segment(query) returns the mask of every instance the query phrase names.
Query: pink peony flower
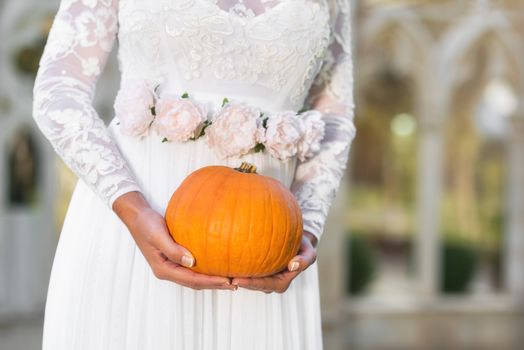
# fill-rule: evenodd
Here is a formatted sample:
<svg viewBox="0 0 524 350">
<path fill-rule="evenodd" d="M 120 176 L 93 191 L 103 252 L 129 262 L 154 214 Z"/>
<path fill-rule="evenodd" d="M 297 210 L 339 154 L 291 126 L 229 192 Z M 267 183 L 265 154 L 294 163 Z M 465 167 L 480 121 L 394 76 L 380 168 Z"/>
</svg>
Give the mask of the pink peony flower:
<svg viewBox="0 0 524 350">
<path fill-rule="evenodd" d="M 302 137 L 303 133 L 299 117 L 298 117 L 294 111 L 282 111 L 270 115 L 267 121 L 267 128 L 265 134 L 265 139 L 264 144 L 268 152 L 273 156 L 284 161 L 297 154 L 298 150 L 298 144 Z"/>
<path fill-rule="evenodd" d="M 186 141 L 191 138 L 197 136 L 201 129 L 202 124 L 207 120 L 207 109 L 204 105 L 197 102 L 190 98 L 183 98 L 172 95 L 166 95 L 158 100 L 156 106 L 156 118 L 153 126 L 158 135 L 170 141 Z"/>
<path fill-rule="evenodd" d="M 315 110 L 310 110 L 298 115 L 301 120 L 303 135 L 298 144 L 298 149 L 297 156 L 301 162 L 302 161 L 312 156 L 320 150 L 322 140 L 324 136 L 325 128 L 325 123 L 322 117 L 322 112 Z"/>
<path fill-rule="evenodd" d="M 215 150 L 219 157 L 223 159 L 229 157 L 236 156 L 240 156 L 249 152 L 255 145 L 263 140 L 263 128 L 261 124 L 260 111 L 257 109 L 238 102 L 230 102 L 222 108 L 215 115 L 211 125 L 206 130 L 206 140 L 208 145 Z"/>
<path fill-rule="evenodd" d="M 154 117 L 150 109 L 154 106 L 154 94 L 145 81 L 139 80 L 135 80 L 124 84 L 118 92 L 115 100 L 114 107 L 115 113 L 119 120 L 122 133 L 128 135 L 141 137 L 145 135 Z"/>
</svg>

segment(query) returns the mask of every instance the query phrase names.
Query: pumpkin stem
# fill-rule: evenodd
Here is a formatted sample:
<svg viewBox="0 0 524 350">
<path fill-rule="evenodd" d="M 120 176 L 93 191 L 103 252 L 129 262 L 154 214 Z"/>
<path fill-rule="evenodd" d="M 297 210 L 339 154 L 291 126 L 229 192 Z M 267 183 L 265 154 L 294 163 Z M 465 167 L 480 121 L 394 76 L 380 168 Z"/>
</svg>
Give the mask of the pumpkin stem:
<svg viewBox="0 0 524 350">
<path fill-rule="evenodd" d="M 240 167 L 236 168 L 233 168 L 236 170 L 245 173 L 256 173 L 257 167 L 254 165 L 244 161 L 244 162 L 241 163 Z"/>
</svg>

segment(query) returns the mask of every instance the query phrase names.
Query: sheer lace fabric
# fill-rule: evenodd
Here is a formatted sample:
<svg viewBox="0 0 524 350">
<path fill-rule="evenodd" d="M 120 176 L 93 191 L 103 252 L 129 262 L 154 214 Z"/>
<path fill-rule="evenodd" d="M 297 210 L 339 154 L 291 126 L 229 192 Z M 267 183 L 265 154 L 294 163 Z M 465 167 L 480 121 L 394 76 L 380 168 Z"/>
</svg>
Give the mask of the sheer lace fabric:
<svg viewBox="0 0 524 350">
<path fill-rule="evenodd" d="M 122 194 L 140 189 L 119 150 L 113 141 L 104 123 L 95 110 L 92 103 L 97 81 L 112 49 L 118 28 L 117 13 L 117 2 L 108 0 L 96 1 L 80 0 L 63 0 L 54 20 L 42 58 L 35 82 L 33 96 L 33 117 L 41 130 L 64 161 L 86 184 L 110 205 Z"/>
<path fill-rule="evenodd" d="M 265 12 L 281 2 L 277 0 L 210 0 L 215 2 L 215 4 L 223 10 L 239 16 L 251 18 L 261 14 Z"/>
<path fill-rule="evenodd" d="M 252 89 L 254 95 L 274 109 L 287 108 L 299 109 L 305 104 L 324 113 L 327 128 L 321 151 L 315 156 L 299 164 L 291 188 L 302 208 L 305 228 L 320 239 L 328 211 L 345 169 L 350 145 L 356 133 L 353 121 L 352 72 L 349 0 L 286 0 L 276 1 L 254 0 L 62 0 L 51 30 L 41 61 L 34 88 L 33 116 L 39 127 L 68 166 L 110 207 L 119 196 L 130 191 L 140 191 L 135 178 L 103 122 L 92 105 L 96 84 L 115 42 L 119 37 L 119 58 L 123 85 L 130 78 L 143 78 L 161 84 L 173 62 L 181 73 L 170 82 L 175 85 L 184 80 L 189 87 L 218 86 L 221 81 L 225 90 L 239 82 Z M 160 37 L 167 34 L 171 40 L 166 43 L 178 49 L 167 51 Z"/>
<path fill-rule="evenodd" d="M 354 123 L 353 68 L 351 38 L 350 6 L 348 0 L 336 0 L 335 5 L 331 7 L 333 15 L 333 29 L 329 48 L 321 70 L 316 77 L 305 100 L 305 104 L 324 113 L 324 119 L 326 123 L 326 133 L 322 143 L 321 151 L 313 157 L 297 165 L 295 177 L 291 189 L 295 195 L 302 209 L 304 221 L 304 230 L 311 232 L 319 239 L 322 234 L 329 209 L 334 199 L 347 165 L 350 147 L 356 134 L 356 129 Z"/>
</svg>

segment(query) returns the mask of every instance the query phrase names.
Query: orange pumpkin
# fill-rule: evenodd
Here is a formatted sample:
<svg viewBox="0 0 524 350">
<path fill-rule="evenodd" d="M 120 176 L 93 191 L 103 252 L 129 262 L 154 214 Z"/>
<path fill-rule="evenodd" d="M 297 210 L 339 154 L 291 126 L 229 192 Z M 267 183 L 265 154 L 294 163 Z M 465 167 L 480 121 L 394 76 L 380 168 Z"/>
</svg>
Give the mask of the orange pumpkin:
<svg viewBox="0 0 524 350">
<path fill-rule="evenodd" d="M 301 210 L 293 194 L 279 181 L 273 178 L 256 173 L 256 166 L 243 162 L 239 168 L 232 168 L 224 166 L 206 166 L 195 171 L 186 177 L 171 197 L 165 213 L 165 217 L 169 231 L 176 242 L 189 250 L 195 258 L 194 271 L 210 275 L 230 277 L 256 277 L 267 276 L 282 271 L 299 250 L 303 226 Z"/>
</svg>

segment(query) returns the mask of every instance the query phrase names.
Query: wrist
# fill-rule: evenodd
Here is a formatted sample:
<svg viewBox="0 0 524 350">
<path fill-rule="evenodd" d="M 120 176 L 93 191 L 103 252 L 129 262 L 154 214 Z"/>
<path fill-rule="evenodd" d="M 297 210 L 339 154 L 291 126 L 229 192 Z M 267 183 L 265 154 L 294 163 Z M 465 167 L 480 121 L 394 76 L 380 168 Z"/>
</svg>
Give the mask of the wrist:
<svg viewBox="0 0 524 350">
<path fill-rule="evenodd" d="M 313 247 L 316 248 L 317 244 L 318 244 L 318 240 L 316 236 L 308 231 L 303 231 L 303 235 L 307 237 L 310 241 Z"/>
<path fill-rule="evenodd" d="M 151 208 L 149 204 L 141 192 L 137 191 L 132 191 L 124 194 L 117 198 L 114 202 L 112 208 L 113 210 L 122 221 L 128 227 L 132 226 L 132 225 L 135 220 L 142 212 Z"/>
</svg>

